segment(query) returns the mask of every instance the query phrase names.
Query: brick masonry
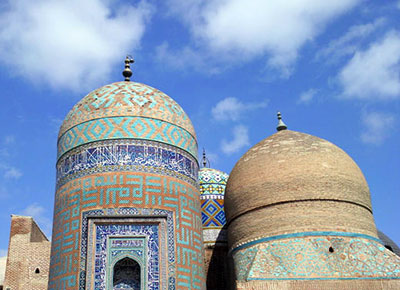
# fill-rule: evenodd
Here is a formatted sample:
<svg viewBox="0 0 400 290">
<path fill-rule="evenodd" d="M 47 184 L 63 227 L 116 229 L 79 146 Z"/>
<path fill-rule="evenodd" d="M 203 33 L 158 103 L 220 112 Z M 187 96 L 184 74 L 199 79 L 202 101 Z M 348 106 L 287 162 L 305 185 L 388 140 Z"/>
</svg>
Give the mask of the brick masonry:
<svg viewBox="0 0 400 290">
<path fill-rule="evenodd" d="M 11 219 L 11 227 L 7 261 L 4 285 L 4 289 L 10 288 L 12 290 L 43 290 L 47 289 L 47 284 L 49 271 L 50 253 L 50 248 L 51 244 L 31 217 L 19 216 L 13 215 Z"/>
</svg>

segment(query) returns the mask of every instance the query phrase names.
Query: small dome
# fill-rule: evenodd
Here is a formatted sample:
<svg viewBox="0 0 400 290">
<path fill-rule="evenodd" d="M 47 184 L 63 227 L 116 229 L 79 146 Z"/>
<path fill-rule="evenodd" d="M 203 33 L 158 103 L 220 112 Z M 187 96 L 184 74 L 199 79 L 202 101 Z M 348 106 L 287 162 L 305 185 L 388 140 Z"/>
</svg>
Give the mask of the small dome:
<svg viewBox="0 0 400 290">
<path fill-rule="evenodd" d="M 201 201 L 202 215 L 203 231 L 204 243 L 213 244 L 217 241 L 220 242 L 226 242 L 226 235 L 225 230 L 222 230 L 226 223 L 224 208 L 224 195 L 227 179 L 228 181 L 228 174 L 218 170 L 209 168 L 203 168 L 199 171 L 200 197 Z"/>
<path fill-rule="evenodd" d="M 90 93 L 74 106 L 65 119 L 59 132 L 58 149 L 58 158 L 70 150 L 80 145 L 99 140 L 133 138 L 158 141 L 184 149 L 197 158 L 197 149 L 195 132 L 192 123 L 181 107 L 169 96 L 154 88 L 140 83 L 123 81 L 110 84 L 95 90 Z"/>
<path fill-rule="evenodd" d="M 237 163 L 231 173 L 227 185 L 225 197 L 226 216 L 229 224 L 236 225 L 241 229 L 233 227 L 232 231 L 237 241 L 246 236 L 255 237 L 306 231 L 345 231 L 368 234 L 376 237 L 376 231 L 372 216 L 369 188 L 361 171 L 355 162 L 341 149 L 328 141 L 306 134 L 288 130 L 282 130 L 258 143 L 246 153 L 242 157 Z"/>
</svg>

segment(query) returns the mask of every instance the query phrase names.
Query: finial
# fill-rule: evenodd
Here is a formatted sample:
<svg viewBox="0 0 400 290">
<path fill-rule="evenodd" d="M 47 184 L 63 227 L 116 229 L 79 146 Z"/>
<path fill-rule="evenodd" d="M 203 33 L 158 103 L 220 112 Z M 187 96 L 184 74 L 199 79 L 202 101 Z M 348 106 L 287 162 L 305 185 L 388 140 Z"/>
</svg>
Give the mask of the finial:
<svg viewBox="0 0 400 290">
<path fill-rule="evenodd" d="M 204 147 L 203 150 L 203 156 L 202 161 L 204 169 L 207 165 L 207 161 L 210 166 L 210 163 L 206 156 L 206 153 Z"/>
<path fill-rule="evenodd" d="M 134 59 L 129 55 L 127 55 L 125 61 L 125 68 L 122 73 L 125 78 L 125 81 L 130 81 L 130 77 L 132 76 L 132 72 L 130 68 L 130 63 L 134 63 Z"/>
<path fill-rule="evenodd" d="M 277 112 L 278 122 L 277 131 L 286 130 L 287 128 L 286 124 L 282 121 L 281 113 L 279 111 Z"/>
</svg>

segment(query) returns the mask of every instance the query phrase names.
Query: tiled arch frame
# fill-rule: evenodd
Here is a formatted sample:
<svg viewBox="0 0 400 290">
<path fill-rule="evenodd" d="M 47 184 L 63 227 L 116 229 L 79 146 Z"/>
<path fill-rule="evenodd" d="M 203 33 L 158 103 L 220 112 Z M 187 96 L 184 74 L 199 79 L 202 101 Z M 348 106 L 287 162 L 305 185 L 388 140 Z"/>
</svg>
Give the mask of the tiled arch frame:
<svg viewBox="0 0 400 290">
<path fill-rule="evenodd" d="M 82 233 L 80 259 L 80 269 L 79 290 L 89 289 L 93 288 L 93 278 L 90 273 L 86 273 L 86 269 L 94 268 L 93 251 L 93 247 L 88 245 L 94 245 L 93 234 L 93 224 L 108 222 L 109 224 L 124 223 L 135 224 L 135 222 L 142 224 L 160 224 L 160 244 L 166 244 L 165 252 L 160 252 L 160 256 L 165 256 L 165 262 L 159 265 L 162 275 L 160 275 L 160 285 L 153 284 L 149 289 L 175 289 L 176 278 L 175 275 L 176 271 L 175 266 L 175 242 L 174 231 L 173 212 L 168 210 L 158 209 L 124 208 L 118 208 L 114 209 L 102 209 L 87 211 L 82 213 Z"/>
</svg>

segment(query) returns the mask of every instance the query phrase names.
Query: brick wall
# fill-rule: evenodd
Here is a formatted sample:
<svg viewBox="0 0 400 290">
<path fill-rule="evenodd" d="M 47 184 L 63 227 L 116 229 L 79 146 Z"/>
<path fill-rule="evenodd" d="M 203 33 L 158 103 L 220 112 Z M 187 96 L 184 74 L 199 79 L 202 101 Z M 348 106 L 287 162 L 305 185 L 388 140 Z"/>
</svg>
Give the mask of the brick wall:
<svg viewBox="0 0 400 290">
<path fill-rule="evenodd" d="M 4 285 L 4 289 L 10 288 L 10 290 L 43 290 L 47 289 L 50 255 L 50 243 L 35 222 L 32 217 L 18 216 L 12 214 L 11 221 L 11 227 Z"/>
</svg>

